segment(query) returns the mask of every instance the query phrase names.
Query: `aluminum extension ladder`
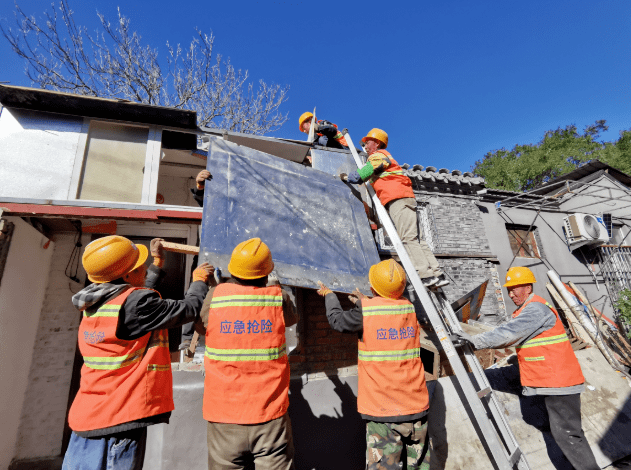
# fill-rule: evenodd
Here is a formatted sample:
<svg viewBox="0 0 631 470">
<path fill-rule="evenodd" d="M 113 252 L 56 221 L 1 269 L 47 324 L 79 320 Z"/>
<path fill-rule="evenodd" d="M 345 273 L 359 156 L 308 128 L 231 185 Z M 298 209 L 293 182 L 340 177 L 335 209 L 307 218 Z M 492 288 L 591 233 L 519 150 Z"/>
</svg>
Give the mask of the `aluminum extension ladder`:
<svg viewBox="0 0 631 470">
<path fill-rule="evenodd" d="M 368 181 L 365 185 L 374 205 L 375 209 L 393 244 L 405 270 L 428 316 L 432 326 L 439 339 L 480 430 L 481 436 L 491 453 L 490 457 L 500 470 L 526 470 L 530 468 L 504 415 L 504 411 L 490 385 L 482 367 L 469 344 L 463 347 L 464 356 L 478 384 L 476 389 L 446 332 L 462 331 L 458 320 L 442 289 L 433 292 L 433 301 L 419 277 L 406 250 L 399 237 L 394 225 L 371 185 Z M 345 137 L 358 168 L 363 167 L 363 162 L 358 154 L 348 132 Z"/>
</svg>

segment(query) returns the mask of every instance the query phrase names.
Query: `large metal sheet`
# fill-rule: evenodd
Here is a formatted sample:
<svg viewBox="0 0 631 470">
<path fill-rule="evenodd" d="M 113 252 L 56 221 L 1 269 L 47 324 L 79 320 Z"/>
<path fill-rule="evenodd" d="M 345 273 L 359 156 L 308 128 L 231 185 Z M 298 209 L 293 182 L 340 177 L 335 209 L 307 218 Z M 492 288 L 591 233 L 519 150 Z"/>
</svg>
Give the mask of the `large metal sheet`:
<svg viewBox="0 0 631 470">
<path fill-rule="evenodd" d="M 275 273 L 283 284 L 292 286 L 316 288 L 318 279 L 338 292 L 350 292 L 356 287 L 368 294 L 369 288 L 367 276 L 371 265 L 380 261 L 362 202 L 355 197 L 347 185 L 329 174 L 220 139 L 211 137 L 207 166 L 214 178 L 206 184 L 200 251 L 202 258 L 226 272 L 231 252 L 238 243 L 253 237 L 260 237 L 271 249 L 275 264 Z"/>
</svg>

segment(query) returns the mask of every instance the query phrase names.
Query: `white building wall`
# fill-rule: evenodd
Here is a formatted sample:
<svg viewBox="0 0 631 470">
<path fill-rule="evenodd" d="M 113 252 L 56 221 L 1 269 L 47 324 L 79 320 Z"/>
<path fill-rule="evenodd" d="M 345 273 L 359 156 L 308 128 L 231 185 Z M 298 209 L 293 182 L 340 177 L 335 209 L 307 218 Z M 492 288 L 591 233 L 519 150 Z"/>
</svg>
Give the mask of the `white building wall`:
<svg viewBox="0 0 631 470">
<path fill-rule="evenodd" d="M 21 415 L 15 456 L 16 460 L 55 456 L 60 454 L 75 352 L 80 315 L 71 302 L 71 297 L 83 287 L 83 283 L 75 283 L 66 277 L 64 272 L 74 247 L 75 233 L 57 233 L 54 237 L 56 242 L 49 271 L 47 276 L 40 276 L 48 281 L 34 344 L 33 353 Z M 90 235 L 84 235 L 82 240 L 83 246 L 79 257 L 82 256 L 83 249 L 90 239 Z M 78 276 L 81 280 L 85 280 L 85 273 L 80 264 Z M 33 277 L 37 277 L 37 267 L 28 265 Z M 22 282 L 26 288 L 29 277 L 25 276 Z"/>
<path fill-rule="evenodd" d="M 0 286 L 0 379 L 0 433 L 3 437 L 0 441 L 0 469 L 6 469 L 15 453 L 20 416 L 28 383 L 28 377 L 40 314 L 48 279 L 48 275 L 37 275 L 49 271 L 54 244 L 44 247 L 48 239 L 20 218 L 12 217 L 4 217 L 15 225 L 12 239 Z"/>
<path fill-rule="evenodd" d="M 71 116 L 10 108 L 3 108 L 0 117 L 0 196 L 9 197 L 56 199 L 67 199 L 78 144 L 84 118 Z"/>
</svg>

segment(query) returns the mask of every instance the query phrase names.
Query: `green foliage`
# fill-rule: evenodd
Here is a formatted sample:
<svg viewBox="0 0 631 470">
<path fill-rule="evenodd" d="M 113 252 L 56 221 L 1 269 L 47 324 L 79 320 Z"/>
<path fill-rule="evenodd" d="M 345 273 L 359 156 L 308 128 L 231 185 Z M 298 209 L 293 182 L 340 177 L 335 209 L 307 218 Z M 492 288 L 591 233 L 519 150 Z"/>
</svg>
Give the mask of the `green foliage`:
<svg viewBox="0 0 631 470">
<path fill-rule="evenodd" d="M 587 126 L 581 134 L 574 125 L 547 131 L 542 140 L 535 144 L 516 145 L 512 150 L 500 149 L 488 153 L 472 167 L 472 172 L 485 178 L 487 187 L 516 191 L 527 191 L 535 188 L 544 182 L 567 173 L 592 160 L 597 159 L 627 173 L 631 173 L 631 130 L 621 132 L 618 140 L 614 142 L 601 142 L 597 140 L 601 132 L 606 131 L 608 127 L 605 120 L 598 120 L 594 124 Z"/>
<path fill-rule="evenodd" d="M 631 290 L 627 289 L 623 289 L 619 294 L 618 300 L 614 304 L 619 313 L 620 318 L 628 325 L 631 325 Z"/>
</svg>

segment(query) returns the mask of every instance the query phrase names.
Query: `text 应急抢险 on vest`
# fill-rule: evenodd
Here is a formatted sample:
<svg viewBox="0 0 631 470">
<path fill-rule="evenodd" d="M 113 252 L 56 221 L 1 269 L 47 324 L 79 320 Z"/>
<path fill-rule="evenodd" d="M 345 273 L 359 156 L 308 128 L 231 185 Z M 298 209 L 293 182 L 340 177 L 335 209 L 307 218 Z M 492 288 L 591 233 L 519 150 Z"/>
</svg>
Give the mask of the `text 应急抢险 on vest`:
<svg viewBox="0 0 631 470">
<path fill-rule="evenodd" d="M 413 305 L 406 299 L 390 299 L 377 296 L 371 299 L 362 299 L 363 334 L 358 344 L 358 411 L 362 414 L 379 417 L 402 416 L 416 414 L 429 409 L 429 398 L 425 380 L 424 368 L 420 356 L 420 344 L 419 329 Z"/>
<path fill-rule="evenodd" d="M 205 383 L 203 407 L 204 420 L 221 423 L 252 424 L 262 423 L 283 416 L 288 410 L 289 370 L 285 341 L 285 325 L 282 306 L 282 292 L 280 286 L 258 287 L 227 283 L 218 285 L 213 294 L 206 331 L 205 368 Z"/>
</svg>

